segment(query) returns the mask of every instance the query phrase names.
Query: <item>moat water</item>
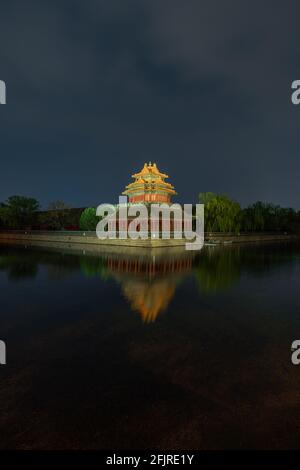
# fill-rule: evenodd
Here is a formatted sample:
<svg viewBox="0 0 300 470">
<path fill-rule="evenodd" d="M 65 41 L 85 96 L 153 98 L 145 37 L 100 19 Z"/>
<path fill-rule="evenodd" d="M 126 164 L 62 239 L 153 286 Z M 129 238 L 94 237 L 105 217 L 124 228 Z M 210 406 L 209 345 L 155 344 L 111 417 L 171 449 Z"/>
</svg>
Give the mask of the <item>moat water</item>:
<svg viewBox="0 0 300 470">
<path fill-rule="evenodd" d="M 158 449 L 299 448 L 300 398 L 300 368 L 291 364 L 291 342 L 300 338 L 300 244 L 275 244 L 245 246 L 205 247 L 199 254 L 170 249 L 147 254 L 145 250 L 89 252 L 63 247 L 59 249 L 0 246 L 0 339 L 6 342 L 8 364 L 0 366 L 0 437 L 0 448 L 8 449 Z"/>
</svg>

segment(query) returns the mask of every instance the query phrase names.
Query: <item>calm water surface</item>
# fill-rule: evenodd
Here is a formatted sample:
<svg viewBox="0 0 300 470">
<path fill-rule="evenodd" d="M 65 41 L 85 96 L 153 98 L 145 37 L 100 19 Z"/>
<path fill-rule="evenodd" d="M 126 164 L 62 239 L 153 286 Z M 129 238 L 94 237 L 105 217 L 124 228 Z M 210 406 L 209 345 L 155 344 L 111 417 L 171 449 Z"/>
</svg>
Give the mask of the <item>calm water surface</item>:
<svg viewBox="0 0 300 470">
<path fill-rule="evenodd" d="M 7 366 L 0 366 L 0 445 L 2 449 L 105 449 L 156 448 L 163 449 L 300 448 L 300 367 L 292 366 L 290 349 L 293 339 L 300 339 L 300 245 L 277 245 L 207 247 L 199 254 L 169 249 L 146 254 L 145 250 L 89 252 L 63 246 L 59 249 L 0 246 L 0 336 L 7 344 Z"/>
</svg>

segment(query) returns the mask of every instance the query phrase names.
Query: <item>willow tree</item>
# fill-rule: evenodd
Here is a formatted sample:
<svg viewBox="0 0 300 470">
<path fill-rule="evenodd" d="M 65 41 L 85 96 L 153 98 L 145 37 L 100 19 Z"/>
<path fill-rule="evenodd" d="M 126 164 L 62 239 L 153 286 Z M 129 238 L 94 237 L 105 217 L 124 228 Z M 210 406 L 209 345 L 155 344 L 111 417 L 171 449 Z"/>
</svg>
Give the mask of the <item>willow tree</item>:
<svg viewBox="0 0 300 470">
<path fill-rule="evenodd" d="M 226 195 L 220 195 L 210 192 L 205 193 L 199 193 L 199 199 L 200 203 L 204 204 L 205 226 L 205 231 L 214 232 L 232 232 L 236 233 L 239 232 L 241 224 L 241 208 L 238 202 L 231 199 Z"/>
</svg>

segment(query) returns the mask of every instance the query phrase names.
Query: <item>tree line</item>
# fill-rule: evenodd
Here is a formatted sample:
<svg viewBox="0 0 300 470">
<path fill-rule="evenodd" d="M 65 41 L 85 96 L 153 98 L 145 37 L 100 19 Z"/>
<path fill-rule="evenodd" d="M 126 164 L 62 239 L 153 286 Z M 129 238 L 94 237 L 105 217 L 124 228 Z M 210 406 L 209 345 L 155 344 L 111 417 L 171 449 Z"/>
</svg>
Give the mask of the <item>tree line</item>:
<svg viewBox="0 0 300 470">
<path fill-rule="evenodd" d="M 47 210 L 42 210 L 39 202 L 34 198 L 19 196 L 11 196 L 4 202 L 0 204 L 0 229 L 20 230 L 25 229 L 57 230 L 68 229 L 78 229 L 79 220 L 83 209 L 73 208 L 64 202 L 62 201 L 54 201 L 49 204 Z"/>
<path fill-rule="evenodd" d="M 241 207 L 239 203 L 233 200 L 226 195 L 222 195 L 209 192 L 199 194 L 199 202 L 205 204 L 205 232 L 231 232 L 235 233 L 244 232 L 300 232 L 300 212 L 292 208 L 284 208 L 276 204 L 259 201 L 244 208 Z"/>
<path fill-rule="evenodd" d="M 205 204 L 205 232 L 230 232 L 234 233 L 245 232 L 286 232 L 295 233 L 300 232 L 300 212 L 292 208 L 284 208 L 278 205 L 259 201 L 243 209 L 238 202 L 226 195 L 208 192 L 199 194 L 199 202 Z M 20 229 L 69 230 L 95 230 L 98 221 L 95 208 L 73 208 L 62 201 L 57 201 L 50 203 L 47 209 L 42 211 L 39 202 L 34 198 L 19 196 L 11 196 L 4 202 L 0 204 L 0 229 Z"/>
</svg>

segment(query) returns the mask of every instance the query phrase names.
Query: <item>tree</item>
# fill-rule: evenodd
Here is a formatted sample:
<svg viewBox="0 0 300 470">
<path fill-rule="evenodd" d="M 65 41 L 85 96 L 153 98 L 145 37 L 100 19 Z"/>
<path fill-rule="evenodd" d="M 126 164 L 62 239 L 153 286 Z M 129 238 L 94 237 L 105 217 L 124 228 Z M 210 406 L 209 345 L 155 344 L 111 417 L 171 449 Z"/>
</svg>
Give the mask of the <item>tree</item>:
<svg viewBox="0 0 300 470">
<path fill-rule="evenodd" d="M 63 201 L 58 200 L 53 202 L 49 203 L 48 210 L 41 215 L 40 219 L 42 223 L 48 225 L 51 229 L 58 230 L 62 229 L 68 225 L 70 217 L 70 212 L 71 206 L 67 204 Z"/>
<path fill-rule="evenodd" d="M 80 217 L 79 225 L 81 230 L 92 231 L 96 230 L 96 227 L 100 219 L 96 214 L 96 209 L 94 208 L 86 208 L 82 213 Z"/>
<path fill-rule="evenodd" d="M 215 232 L 239 232 L 241 223 L 241 208 L 239 204 L 225 195 L 219 195 L 209 192 L 205 193 L 200 193 L 199 196 L 200 203 L 204 204 L 205 226 L 205 231 Z"/>
<path fill-rule="evenodd" d="M 53 211 L 60 211 L 72 209 L 70 208 L 72 207 L 63 201 L 59 200 L 51 202 L 50 202 L 48 206 L 48 210 Z"/>
<path fill-rule="evenodd" d="M 265 229 L 266 215 L 266 208 L 264 204 L 260 201 L 259 201 L 254 204 L 243 209 L 242 218 L 243 229 L 246 231 L 262 231 Z"/>
<path fill-rule="evenodd" d="M 39 202 L 34 198 L 30 198 L 16 195 L 9 197 L 7 201 L 0 208 L 0 218 L 2 223 L 5 227 L 14 229 L 23 228 L 34 223 L 36 218 L 36 214 L 39 208 Z"/>
<path fill-rule="evenodd" d="M 300 221 L 299 216 L 293 208 L 283 208 L 277 205 L 270 203 L 266 203 L 259 201 L 242 210 L 242 221 L 243 229 L 247 231 L 289 231 L 294 232 L 299 231 Z"/>
</svg>

